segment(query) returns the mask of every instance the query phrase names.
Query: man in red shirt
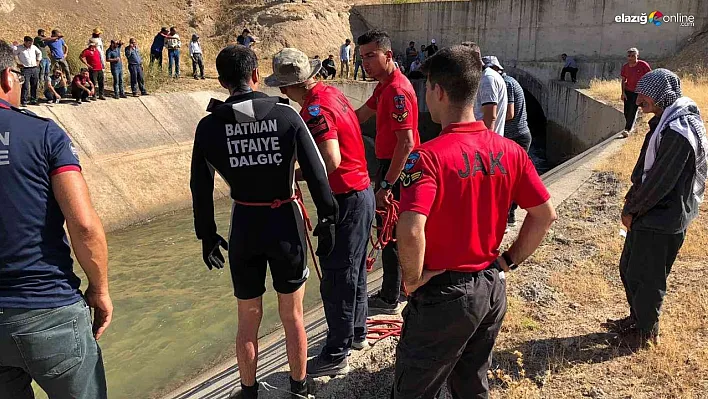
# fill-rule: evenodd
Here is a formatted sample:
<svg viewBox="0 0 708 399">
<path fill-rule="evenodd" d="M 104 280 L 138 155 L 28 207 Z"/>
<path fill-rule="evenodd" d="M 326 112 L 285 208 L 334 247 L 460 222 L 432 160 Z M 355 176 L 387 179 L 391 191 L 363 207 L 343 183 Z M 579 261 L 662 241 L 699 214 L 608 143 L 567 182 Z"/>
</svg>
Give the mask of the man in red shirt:
<svg viewBox="0 0 708 399">
<path fill-rule="evenodd" d="M 94 86 L 97 86 L 98 90 L 97 94 L 100 100 L 107 100 L 104 96 L 104 79 L 103 64 L 101 56 L 101 51 L 97 49 L 98 42 L 95 38 L 91 38 L 88 43 L 88 47 L 80 53 L 80 60 L 88 67 L 90 79 Z M 95 99 L 96 92 L 93 97 L 94 101 Z"/>
<path fill-rule="evenodd" d="M 390 194 L 394 199 L 399 200 L 399 187 L 398 180 L 409 154 L 420 142 L 418 127 L 418 113 L 417 96 L 410 82 L 395 65 L 389 36 L 385 31 L 372 30 L 357 38 L 365 73 L 379 82 L 371 98 L 355 112 L 361 124 L 373 116 L 377 115 L 376 122 L 375 153 L 379 164 L 376 179 L 376 208 L 384 208 L 389 202 Z M 401 276 L 396 243 L 391 241 L 382 251 L 383 279 L 381 291 L 369 299 L 369 309 L 377 312 L 391 314 L 397 313 L 400 292 Z M 377 225 L 382 226 L 382 219 L 377 216 Z"/>
<path fill-rule="evenodd" d="M 307 373 L 314 377 L 347 373 L 349 369 L 347 360 L 350 349 L 363 349 L 368 346 L 366 339 L 367 296 L 366 269 L 367 246 L 375 211 L 375 201 L 369 178 L 361 129 L 354 110 L 346 97 L 337 89 L 313 79 L 321 68 L 321 60 L 310 61 L 305 53 L 293 48 L 285 48 L 275 55 L 273 61 L 274 74 L 265 79 L 266 85 L 280 88 L 281 92 L 301 106 L 301 116 L 306 123 L 318 147 L 327 170 L 330 185 L 339 206 L 339 223 L 334 227 L 336 240 L 333 251 L 329 256 L 321 257 L 322 275 L 320 287 L 328 328 L 327 340 L 321 354 L 308 362 Z"/>
<path fill-rule="evenodd" d="M 447 380 L 453 398 L 488 398 L 487 374 L 492 349 L 506 311 L 505 283 L 502 271 L 512 270 L 536 250 L 556 216 L 548 193 L 523 148 L 487 129 L 482 121 L 475 121 L 473 105 L 481 74 L 480 60 L 469 47 L 455 46 L 440 50 L 423 64 L 423 72 L 427 77 L 426 101 L 433 121 L 443 126 L 440 136 L 418 147 L 407 159 L 401 179 L 401 212 L 397 236 L 404 283 L 410 298 L 404 313 L 405 331 L 397 348 L 393 398 L 433 399 Z M 509 205 L 513 200 L 528 212 L 517 239 L 506 252 L 500 253 Z"/>
<path fill-rule="evenodd" d="M 74 77 L 71 84 L 71 92 L 72 96 L 77 103 L 80 104 L 84 101 L 90 101 L 88 97 L 94 96 L 95 88 L 89 77 L 89 72 L 87 68 L 82 68 L 79 73 L 79 74 Z"/>
<path fill-rule="evenodd" d="M 628 62 L 623 65 L 621 69 L 621 89 L 622 91 L 621 98 L 624 103 L 624 114 L 626 121 L 625 128 L 622 133 L 622 137 L 628 137 L 629 133 L 633 128 L 638 108 L 636 102 L 637 98 L 636 87 L 640 79 L 647 73 L 651 71 L 651 67 L 647 62 L 638 59 L 639 54 L 639 50 L 633 47 L 627 50 L 627 56 Z"/>
</svg>

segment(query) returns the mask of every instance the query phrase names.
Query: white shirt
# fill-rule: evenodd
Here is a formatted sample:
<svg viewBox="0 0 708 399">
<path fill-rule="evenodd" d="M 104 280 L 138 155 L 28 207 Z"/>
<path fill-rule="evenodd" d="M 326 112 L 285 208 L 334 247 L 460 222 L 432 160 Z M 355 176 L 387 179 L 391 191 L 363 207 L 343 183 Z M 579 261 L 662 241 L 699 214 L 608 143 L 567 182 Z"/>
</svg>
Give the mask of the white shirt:
<svg viewBox="0 0 708 399">
<path fill-rule="evenodd" d="M 497 117 L 495 124 L 491 130 L 500 135 L 504 136 L 505 123 L 508 101 L 506 84 L 501 74 L 491 68 L 486 67 L 480 80 L 480 85 L 476 96 L 474 108 L 475 119 L 479 120 L 483 120 L 483 105 L 488 104 L 496 104 L 497 108 Z"/>
<path fill-rule="evenodd" d="M 178 34 L 176 33 L 170 38 L 166 38 L 165 40 L 165 44 L 168 49 L 179 49 L 181 46 L 181 41 Z"/>
<path fill-rule="evenodd" d="M 92 39 L 96 41 L 97 43 L 96 47 L 99 52 L 100 53 L 102 66 L 104 66 L 104 68 L 106 63 L 105 60 L 105 52 L 103 42 L 101 38 L 99 37 L 95 38 L 91 37 L 90 40 Z"/>
<path fill-rule="evenodd" d="M 340 48 L 340 61 L 349 62 L 350 60 L 351 49 L 351 45 L 349 45 L 343 44 Z"/>
<path fill-rule="evenodd" d="M 17 57 L 22 65 L 25 67 L 37 67 L 42 58 L 42 54 L 40 50 L 34 45 L 32 45 L 28 48 L 23 45 L 17 46 L 13 46 L 13 55 Z"/>
<path fill-rule="evenodd" d="M 422 64 L 417 60 L 412 63 L 411 64 L 410 70 L 411 72 L 420 70 Z"/>
<path fill-rule="evenodd" d="M 191 58 L 194 54 L 202 54 L 202 50 L 199 42 L 197 41 L 190 41 L 189 46 L 189 53 Z"/>
</svg>

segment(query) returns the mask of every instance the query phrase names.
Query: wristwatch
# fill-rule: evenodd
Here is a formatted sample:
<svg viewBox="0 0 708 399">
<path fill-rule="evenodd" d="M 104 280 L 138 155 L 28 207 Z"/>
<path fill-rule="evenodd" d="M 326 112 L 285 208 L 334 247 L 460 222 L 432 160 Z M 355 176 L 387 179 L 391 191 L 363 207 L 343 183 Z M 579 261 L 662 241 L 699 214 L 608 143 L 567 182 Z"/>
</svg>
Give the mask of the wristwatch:
<svg viewBox="0 0 708 399">
<path fill-rule="evenodd" d="M 393 186 L 394 183 L 391 183 L 384 179 L 380 182 L 380 188 L 384 189 L 385 190 L 391 190 Z"/>
<path fill-rule="evenodd" d="M 502 253 L 502 257 L 506 263 L 510 270 L 514 270 L 519 267 L 518 266 L 512 259 L 508 252 L 509 251 L 506 251 Z"/>
</svg>

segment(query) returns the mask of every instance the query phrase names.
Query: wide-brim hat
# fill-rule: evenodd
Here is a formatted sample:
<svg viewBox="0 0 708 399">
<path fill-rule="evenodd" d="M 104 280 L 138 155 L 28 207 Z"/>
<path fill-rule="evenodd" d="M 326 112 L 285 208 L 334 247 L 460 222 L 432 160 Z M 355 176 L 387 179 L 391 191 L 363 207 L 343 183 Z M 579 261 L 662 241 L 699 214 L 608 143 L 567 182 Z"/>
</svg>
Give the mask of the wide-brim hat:
<svg viewBox="0 0 708 399">
<path fill-rule="evenodd" d="M 485 68 L 489 67 L 494 66 L 502 70 L 504 69 L 496 56 L 484 56 L 483 58 L 482 56 L 482 61 Z"/>
<path fill-rule="evenodd" d="M 103 33 L 101 29 L 97 27 L 97 29 L 96 27 L 93 31 L 93 34 L 99 34 L 99 35 Z"/>
<path fill-rule="evenodd" d="M 312 78 L 319 72 L 322 67 L 321 60 L 316 59 L 310 60 L 308 56 L 300 50 L 293 48 L 285 48 L 273 57 L 273 74 L 265 78 L 264 82 L 267 86 L 274 87 L 283 87 L 302 83 Z"/>
</svg>

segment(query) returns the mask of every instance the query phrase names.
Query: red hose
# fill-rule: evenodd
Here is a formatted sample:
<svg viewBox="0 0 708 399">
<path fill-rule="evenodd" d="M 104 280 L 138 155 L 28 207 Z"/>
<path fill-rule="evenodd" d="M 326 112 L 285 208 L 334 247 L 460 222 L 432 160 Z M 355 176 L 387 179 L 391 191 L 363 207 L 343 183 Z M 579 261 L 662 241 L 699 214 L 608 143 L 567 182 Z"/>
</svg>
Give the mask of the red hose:
<svg viewBox="0 0 708 399">
<path fill-rule="evenodd" d="M 368 327 L 367 339 L 374 344 L 378 341 L 392 336 L 400 338 L 403 321 L 399 319 L 367 319 L 367 329 Z"/>
</svg>

